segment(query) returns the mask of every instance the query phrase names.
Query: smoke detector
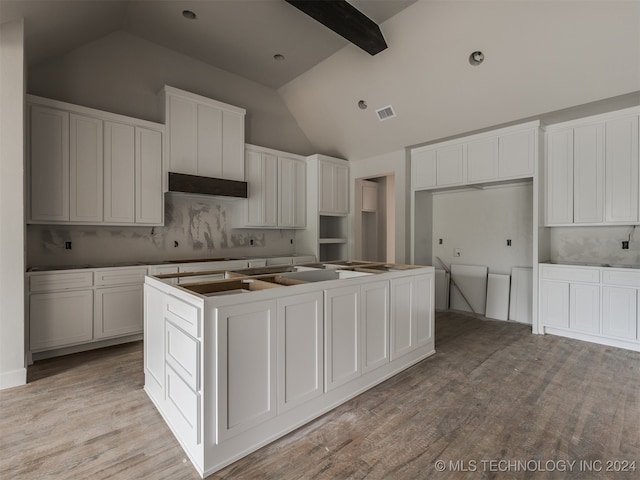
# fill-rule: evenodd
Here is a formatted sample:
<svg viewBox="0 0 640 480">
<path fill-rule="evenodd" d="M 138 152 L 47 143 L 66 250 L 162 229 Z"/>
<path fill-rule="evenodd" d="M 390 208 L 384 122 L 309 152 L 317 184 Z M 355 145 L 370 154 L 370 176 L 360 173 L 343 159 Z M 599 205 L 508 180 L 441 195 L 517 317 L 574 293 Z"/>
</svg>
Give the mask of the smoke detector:
<svg viewBox="0 0 640 480">
<path fill-rule="evenodd" d="M 390 105 L 377 110 L 376 109 L 376 113 L 380 121 L 384 121 L 395 117 L 396 115 L 391 105 Z"/>
</svg>

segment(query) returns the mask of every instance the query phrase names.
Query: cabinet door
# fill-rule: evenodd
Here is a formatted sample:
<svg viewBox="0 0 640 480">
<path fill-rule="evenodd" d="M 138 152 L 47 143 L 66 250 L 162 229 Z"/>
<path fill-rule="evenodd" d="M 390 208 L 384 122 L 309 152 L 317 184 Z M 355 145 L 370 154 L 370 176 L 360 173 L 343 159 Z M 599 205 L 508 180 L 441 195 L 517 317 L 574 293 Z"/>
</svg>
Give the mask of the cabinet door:
<svg viewBox="0 0 640 480">
<path fill-rule="evenodd" d="M 498 138 L 490 138 L 471 142 L 466 144 L 467 182 L 470 183 L 490 180 L 494 180 L 498 178 Z"/>
<path fill-rule="evenodd" d="M 504 178 L 530 176 L 534 174 L 536 142 L 536 137 L 534 129 L 525 131 L 499 136 L 499 177 Z"/>
<path fill-rule="evenodd" d="M 69 221 L 69 113 L 36 105 L 32 105 L 30 112 L 30 219 L 36 221 Z"/>
<path fill-rule="evenodd" d="M 277 157 L 271 154 L 253 151 L 247 151 L 246 158 L 246 168 L 245 172 L 248 184 L 247 215 L 247 220 L 246 224 L 249 226 L 277 226 L 277 187 L 278 183 L 277 172 Z"/>
<path fill-rule="evenodd" d="M 278 338 L 278 393 L 279 403 L 278 408 L 280 412 L 285 411 L 322 394 L 323 386 L 323 293 L 318 291 L 313 293 L 289 296 L 277 300 Z"/>
<path fill-rule="evenodd" d="M 333 213 L 335 209 L 335 198 L 336 194 L 335 189 L 335 164 L 330 162 L 318 161 L 319 175 L 319 209 L 320 213 Z"/>
<path fill-rule="evenodd" d="M 391 346 L 391 360 L 394 360 L 412 351 L 416 345 L 417 326 L 416 322 L 414 304 L 415 304 L 413 283 L 411 278 L 391 279 L 390 309 L 391 313 L 390 319 L 391 323 L 391 330 L 390 334 Z"/>
<path fill-rule="evenodd" d="M 167 95 L 167 114 L 168 140 L 167 138 L 169 161 L 169 171 L 174 172 L 188 174 L 197 175 L 198 171 L 198 159 L 197 155 L 198 137 L 197 104 L 192 101 L 171 95 Z"/>
<path fill-rule="evenodd" d="M 436 186 L 436 154 L 435 150 L 428 150 L 426 151 L 413 151 L 411 154 L 411 189 L 428 189 Z"/>
<path fill-rule="evenodd" d="M 334 213 L 341 215 L 346 215 L 349 211 L 349 204 L 348 206 L 349 197 L 348 193 L 349 187 L 349 167 L 342 165 L 335 165 L 335 208 Z"/>
<path fill-rule="evenodd" d="M 573 222 L 573 129 L 568 129 L 547 134 L 546 141 L 545 171 L 546 175 L 546 211 L 545 225 L 568 224 Z"/>
<path fill-rule="evenodd" d="M 377 212 L 378 194 L 378 186 L 376 182 L 368 181 L 362 181 L 361 186 L 361 197 L 362 211 L 373 212 Z"/>
<path fill-rule="evenodd" d="M 103 124 L 102 120 L 70 113 L 70 221 L 87 222 L 103 222 Z"/>
<path fill-rule="evenodd" d="M 142 333 L 143 327 L 143 285 L 133 285 L 95 289 L 94 335 L 95 339 L 114 337 Z"/>
<path fill-rule="evenodd" d="M 438 149 L 436 152 L 436 185 L 441 186 L 454 185 L 463 183 L 464 179 L 463 144 Z"/>
<path fill-rule="evenodd" d="M 565 282 L 545 281 L 542 282 L 541 319 L 544 326 L 567 328 L 569 327 L 569 283 Z"/>
<path fill-rule="evenodd" d="M 217 308 L 217 339 L 218 425 L 218 443 L 250 428 L 276 415 L 277 367 L 276 300 L 269 300 Z"/>
<path fill-rule="evenodd" d="M 30 351 L 38 351 L 88 342 L 92 340 L 93 312 L 93 290 L 88 290 L 36 294 L 30 295 L 29 324 Z"/>
<path fill-rule="evenodd" d="M 278 226 L 294 228 L 304 228 L 306 225 L 306 164 L 300 160 L 284 157 L 278 157 Z"/>
<path fill-rule="evenodd" d="M 128 125 L 106 121 L 104 127 L 104 222 L 128 224 L 135 223 L 135 168 L 136 164 L 135 153 L 136 142 L 135 127 Z"/>
<path fill-rule="evenodd" d="M 359 376 L 361 371 L 359 338 L 360 334 L 360 285 L 349 287 L 325 290 L 325 377 L 326 383 L 325 390 L 329 391 Z"/>
<path fill-rule="evenodd" d="M 222 177 L 227 179 L 241 181 L 245 181 L 244 158 L 245 139 L 244 130 L 244 115 L 223 110 L 222 117 L 223 126 L 222 129 L 222 157 L 223 161 L 222 172 Z"/>
<path fill-rule="evenodd" d="M 361 290 L 362 332 L 361 336 L 362 346 L 362 368 L 363 374 L 389 362 L 389 281 L 379 281 L 362 285 Z"/>
<path fill-rule="evenodd" d="M 222 177 L 223 166 L 222 145 L 222 110 L 209 105 L 199 104 L 197 106 L 197 169 L 198 175 L 213 177 Z"/>
<path fill-rule="evenodd" d="M 637 290 L 633 288 L 602 286 L 602 334 L 608 337 L 622 338 L 628 340 L 635 341 L 637 336 Z"/>
<path fill-rule="evenodd" d="M 140 224 L 163 224 L 163 188 L 162 184 L 163 164 L 162 133 L 144 128 L 136 127 L 135 174 L 136 181 L 135 196 L 135 223 Z"/>
<path fill-rule="evenodd" d="M 570 291 L 569 322 L 569 327 L 574 330 L 592 333 L 599 333 L 600 329 L 600 285 L 570 284 Z"/>
<path fill-rule="evenodd" d="M 601 223 L 604 218 L 604 152 L 603 147 L 604 133 L 603 124 L 597 124 L 574 128 L 573 162 L 574 176 L 574 212 L 573 219 L 574 223 Z"/>
<path fill-rule="evenodd" d="M 638 116 L 632 116 L 605 122 L 605 221 L 610 222 L 638 222 Z"/>
<path fill-rule="evenodd" d="M 417 347 L 429 344 L 433 345 L 434 339 L 434 314 L 435 310 L 434 297 L 434 274 L 424 274 L 413 278 L 414 300 L 413 306 L 416 323 L 416 343 Z"/>
</svg>

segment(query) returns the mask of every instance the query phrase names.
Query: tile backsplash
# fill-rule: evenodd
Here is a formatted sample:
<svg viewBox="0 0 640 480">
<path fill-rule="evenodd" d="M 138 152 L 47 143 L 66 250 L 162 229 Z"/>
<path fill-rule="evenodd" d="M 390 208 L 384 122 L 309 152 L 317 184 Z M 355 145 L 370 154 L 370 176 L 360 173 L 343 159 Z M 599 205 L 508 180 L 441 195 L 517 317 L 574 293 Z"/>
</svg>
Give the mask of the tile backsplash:
<svg viewBox="0 0 640 480">
<path fill-rule="evenodd" d="M 168 260 L 236 256 L 286 255 L 295 253 L 295 230 L 241 229 L 244 200 L 180 194 L 165 194 L 165 225 L 161 227 L 65 225 L 27 225 L 27 266 L 59 266 L 137 262 L 157 262 Z M 71 249 L 65 249 L 66 242 L 71 242 Z"/>
</svg>

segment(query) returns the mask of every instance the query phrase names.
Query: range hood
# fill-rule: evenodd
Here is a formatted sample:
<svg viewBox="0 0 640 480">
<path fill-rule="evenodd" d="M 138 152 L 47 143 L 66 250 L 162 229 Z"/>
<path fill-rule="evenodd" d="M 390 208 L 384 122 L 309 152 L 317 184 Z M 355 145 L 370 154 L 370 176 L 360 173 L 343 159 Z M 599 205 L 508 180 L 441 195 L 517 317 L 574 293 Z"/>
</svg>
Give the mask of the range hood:
<svg viewBox="0 0 640 480">
<path fill-rule="evenodd" d="M 190 193 L 204 195 L 233 197 L 240 198 L 247 198 L 247 182 L 200 176 L 169 172 L 168 191 L 173 192 Z"/>
</svg>

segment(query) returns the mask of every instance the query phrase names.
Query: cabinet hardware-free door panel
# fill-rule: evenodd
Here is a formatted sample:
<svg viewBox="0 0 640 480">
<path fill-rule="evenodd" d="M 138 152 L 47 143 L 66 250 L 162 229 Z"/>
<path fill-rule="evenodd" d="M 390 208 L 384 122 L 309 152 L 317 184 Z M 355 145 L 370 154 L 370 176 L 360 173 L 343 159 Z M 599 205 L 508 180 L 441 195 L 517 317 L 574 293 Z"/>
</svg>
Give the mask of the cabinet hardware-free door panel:
<svg viewBox="0 0 640 480">
<path fill-rule="evenodd" d="M 573 223 L 573 207 L 574 197 L 573 188 L 574 184 L 573 163 L 573 129 L 567 129 L 561 131 L 549 133 L 546 138 L 545 174 L 546 172 L 545 185 L 546 190 L 545 201 L 545 225 L 566 224 Z"/>
<path fill-rule="evenodd" d="M 104 176 L 103 169 L 103 120 L 70 113 L 70 188 L 69 192 L 70 212 L 70 221 L 95 223 L 103 221 L 103 181 Z"/>
<path fill-rule="evenodd" d="M 361 288 L 362 320 L 362 368 L 363 374 L 385 364 L 390 361 L 389 350 L 389 281 L 384 281 L 365 284 Z"/>
<path fill-rule="evenodd" d="M 602 286 L 602 333 L 609 337 L 621 338 L 626 340 L 635 341 L 637 337 L 637 289 L 633 288 Z"/>
<path fill-rule="evenodd" d="M 136 141 L 135 126 L 106 121 L 104 126 L 104 222 L 123 223 L 135 223 L 135 172 L 136 168 L 135 157 L 135 145 Z"/>
<path fill-rule="evenodd" d="M 638 116 L 632 116 L 605 122 L 605 221 L 610 222 L 638 222 Z"/>
<path fill-rule="evenodd" d="M 360 334 L 360 285 L 342 288 L 325 290 L 325 375 L 326 383 L 325 390 L 329 391 L 352 380 L 360 375 L 361 371 L 359 338 Z"/>
<path fill-rule="evenodd" d="M 603 123 L 574 128 L 573 160 L 574 182 L 574 210 L 573 219 L 574 223 L 601 223 L 604 218 L 604 151 L 603 147 L 604 137 Z"/>
<path fill-rule="evenodd" d="M 140 224 L 163 224 L 163 204 L 164 200 L 162 183 L 163 167 L 162 133 L 157 131 L 144 128 L 136 127 L 135 175 L 136 179 L 135 200 L 135 223 Z"/>
<path fill-rule="evenodd" d="M 106 338 L 141 333 L 143 329 L 143 284 L 116 287 L 102 288 L 95 289 L 94 334 L 94 338 Z"/>
</svg>

